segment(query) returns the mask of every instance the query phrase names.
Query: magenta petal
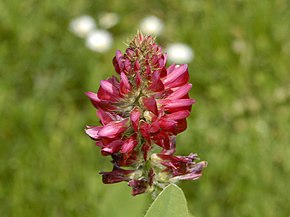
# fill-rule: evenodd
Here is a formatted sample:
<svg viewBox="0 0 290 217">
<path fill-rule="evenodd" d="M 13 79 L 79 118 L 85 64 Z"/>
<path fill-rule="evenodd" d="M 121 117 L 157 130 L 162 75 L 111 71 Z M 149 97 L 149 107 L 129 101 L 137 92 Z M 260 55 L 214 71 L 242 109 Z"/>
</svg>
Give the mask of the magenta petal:
<svg viewBox="0 0 290 217">
<path fill-rule="evenodd" d="M 93 127 L 89 127 L 86 129 L 85 130 L 86 134 L 88 135 L 93 139 L 98 139 L 100 138 L 99 134 L 98 134 L 100 130 L 102 127 L 100 126 L 97 126 Z"/>
<path fill-rule="evenodd" d="M 175 112 L 169 114 L 165 116 L 167 118 L 165 119 L 175 120 L 179 120 L 187 118 L 190 114 L 191 113 L 187 110 L 183 110 Z"/>
<path fill-rule="evenodd" d="M 98 133 L 99 136 L 109 138 L 114 138 L 124 132 L 128 127 L 126 126 L 127 120 L 126 118 L 125 120 L 118 122 L 112 122 L 104 126 Z"/>
<path fill-rule="evenodd" d="M 121 117 L 113 113 L 104 111 L 105 110 L 99 109 L 97 112 L 97 116 L 99 117 L 101 122 L 103 125 L 107 125 L 109 123 L 113 121 L 117 121 L 120 120 Z"/>
<path fill-rule="evenodd" d="M 125 141 L 119 140 L 115 140 L 108 144 L 103 147 L 102 150 L 103 151 L 112 154 L 110 153 L 115 153 L 119 151 L 124 142 Z"/>
<path fill-rule="evenodd" d="M 168 111 L 173 112 L 181 110 L 186 110 L 190 109 L 190 106 L 196 101 L 192 99 L 183 99 L 171 100 L 165 99 L 161 99 L 157 102 L 162 105 L 163 105 L 164 109 Z"/>
<path fill-rule="evenodd" d="M 159 92 L 164 90 L 164 86 L 162 81 L 160 80 L 160 76 L 159 72 L 155 71 L 152 76 L 152 84 L 147 88 L 150 90 L 154 92 Z"/>
<path fill-rule="evenodd" d="M 126 140 L 123 144 L 121 149 L 121 153 L 128 153 L 132 151 L 137 145 L 137 142 L 135 138 L 134 137 L 130 137 L 130 138 Z"/>
<path fill-rule="evenodd" d="M 96 93 L 91 92 L 87 92 L 84 94 L 86 94 L 94 106 L 99 109 L 100 108 L 104 110 L 112 110 L 116 109 L 116 107 L 112 105 L 112 103 L 106 100 L 104 100 L 100 99 Z"/>
<path fill-rule="evenodd" d="M 153 97 L 145 98 L 144 96 L 143 101 L 144 105 L 146 109 L 152 112 L 156 115 L 158 115 L 158 113 L 156 101 L 154 97 L 152 96 Z"/>
<path fill-rule="evenodd" d="M 117 50 L 116 53 L 116 55 L 113 59 L 113 64 L 116 72 L 119 73 L 123 70 L 124 66 L 124 65 L 121 59 L 122 59 L 123 56 L 120 50 Z"/>
<path fill-rule="evenodd" d="M 169 74 L 167 76 L 163 82 L 166 87 L 169 88 L 180 86 L 188 82 L 189 78 L 188 70 L 187 69 L 187 65 L 185 64 L 183 65 L 182 65 L 177 68 L 176 68 Z"/>
<path fill-rule="evenodd" d="M 131 86 L 127 77 L 125 74 L 126 73 L 121 72 L 120 75 L 121 79 L 120 84 L 120 91 L 122 94 L 126 94 L 129 93 L 130 89 L 131 91 Z"/>
<path fill-rule="evenodd" d="M 187 95 L 190 90 L 192 86 L 193 85 L 188 83 L 184 85 L 179 87 L 172 92 L 168 97 L 167 95 L 167 99 L 179 99 Z"/>
<path fill-rule="evenodd" d="M 142 80 L 139 70 L 138 72 L 137 70 L 135 79 L 136 85 L 139 89 Z"/>
<path fill-rule="evenodd" d="M 120 95 L 119 94 L 119 92 L 117 88 L 113 86 L 114 85 L 110 82 L 106 80 L 102 80 L 100 83 L 100 84 L 103 89 L 104 90 L 110 94 L 116 96 Z"/>
<path fill-rule="evenodd" d="M 139 127 L 139 122 L 141 114 L 138 108 L 139 107 L 136 107 L 131 111 L 130 116 L 131 123 L 135 132 L 137 132 Z"/>
</svg>

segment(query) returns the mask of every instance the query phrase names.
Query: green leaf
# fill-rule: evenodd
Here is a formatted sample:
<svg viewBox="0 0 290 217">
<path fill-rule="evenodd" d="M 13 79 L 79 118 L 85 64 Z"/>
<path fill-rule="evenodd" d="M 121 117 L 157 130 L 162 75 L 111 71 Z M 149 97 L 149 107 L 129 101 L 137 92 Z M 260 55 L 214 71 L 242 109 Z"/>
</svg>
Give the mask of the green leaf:
<svg viewBox="0 0 290 217">
<path fill-rule="evenodd" d="M 173 184 L 170 184 L 162 191 L 151 205 L 147 211 L 145 217 L 158 217 L 162 216 L 171 217 L 189 217 L 189 215 L 186 198 L 182 190 L 177 186 Z"/>
</svg>

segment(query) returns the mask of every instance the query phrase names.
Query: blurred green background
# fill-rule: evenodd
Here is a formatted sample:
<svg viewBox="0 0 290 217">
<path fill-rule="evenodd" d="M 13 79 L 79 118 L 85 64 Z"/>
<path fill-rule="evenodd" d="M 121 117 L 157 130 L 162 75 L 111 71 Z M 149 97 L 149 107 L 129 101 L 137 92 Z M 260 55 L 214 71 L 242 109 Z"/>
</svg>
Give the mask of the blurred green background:
<svg viewBox="0 0 290 217">
<path fill-rule="evenodd" d="M 86 124 L 96 124 L 95 111 L 84 94 L 85 91 L 97 91 L 100 81 L 115 73 L 111 61 L 116 49 L 125 50 L 124 42 L 135 33 L 142 18 L 151 14 L 156 15 L 165 22 L 164 33 L 157 39 L 161 46 L 174 42 L 185 42 L 195 50 L 195 60 L 189 65 L 192 87 L 191 96 L 197 100 L 189 120 L 187 131 L 178 136 L 178 154 L 198 153 L 201 159 L 210 162 L 199 181 L 185 181 L 180 184 L 188 199 L 190 211 L 197 217 L 263 216 L 267 217 L 290 216 L 290 69 L 290 4 L 288 0 L 259 1 L 241 0 L 226 1 L 170 0 L 149 1 L 117 0 L 102 1 L 62 0 L 55 1 L 45 0 L 40 1 L 32 0 L 19 1 L 13 0 L 1 0 L 0 5 L 0 212 L 0 217 L 67 216 L 126 216 L 139 217 L 145 212 L 151 200 L 149 195 L 131 197 L 129 187 L 124 183 L 113 185 L 103 185 L 97 171 L 110 170 L 110 159 L 100 156 L 98 147 L 85 135 L 83 130 Z M 84 41 L 69 32 L 68 27 L 71 19 L 87 13 L 95 18 L 103 11 L 117 12 L 121 18 L 121 22 L 110 30 L 114 38 L 114 47 L 105 54 L 94 53 L 84 46 Z"/>
</svg>

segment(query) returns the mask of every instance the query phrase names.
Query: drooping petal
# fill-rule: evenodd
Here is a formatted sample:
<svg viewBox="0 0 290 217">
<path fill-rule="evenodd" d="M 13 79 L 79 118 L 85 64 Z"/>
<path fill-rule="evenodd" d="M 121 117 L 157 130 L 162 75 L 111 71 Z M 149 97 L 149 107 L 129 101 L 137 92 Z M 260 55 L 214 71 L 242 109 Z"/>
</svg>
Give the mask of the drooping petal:
<svg viewBox="0 0 290 217">
<path fill-rule="evenodd" d="M 133 170 L 129 170 L 117 169 L 110 172 L 100 172 L 100 175 L 101 173 L 103 179 L 102 180 L 104 184 L 110 184 L 119 182 L 124 181 L 128 181 L 130 180 L 129 175 L 135 171 Z"/>
</svg>

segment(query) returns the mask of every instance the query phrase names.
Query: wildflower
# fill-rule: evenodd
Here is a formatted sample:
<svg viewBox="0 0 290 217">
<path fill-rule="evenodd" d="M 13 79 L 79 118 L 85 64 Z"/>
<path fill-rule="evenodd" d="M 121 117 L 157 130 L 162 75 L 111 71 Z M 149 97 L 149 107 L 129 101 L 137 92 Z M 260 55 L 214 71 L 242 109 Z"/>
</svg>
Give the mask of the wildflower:
<svg viewBox="0 0 290 217">
<path fill-rule="evenodd" d="M 151 15 L 146 17 L 141 21 L 140 26 L 141 31 L 145 33 L 145 34 L 158 36 L 159 35 L 162 33 L 164 25 L 162 21 L 162 20 L 155 16 Z"/>
<path fill-rule="evenodd" d="M 194 53 L 192 49 L 187 45 L 182 43 L 175 43 L 170 45 L 166 48 L 168 55 L 168 59 L 170 62 L 174 62 L 179 64 L 183 63 L 187 63 L 191 62 L 194 57 Z"/>
<path fill-rule="evenodd" d="M 113 39 L 111 35 L 108 31 L 98 29 L 100 30 L 95 30 L 89 33 L 86 38 L 86 46 L 90 49 L 94 51 L 102 53 L 107 51 L 111 48 L 113 41 Z"/>
<path fill-rule="evenodd" d="M 87 36 L 90 32 L 96 28 L 96 26 L 95 22 L 93 18 L 87 15 L 82 15 L 84 16 L 81 16 L 72 20 L 69 27 L 72 32 L 78 36 L 83 38 Z"/>
<path fill-rule="evenodd" d="M 190 115 L 191 107 L 195 101 L 189 98 L 188 93 L 192 86 L 189 82 L 188 68 L 187 64 L 166 66 L 167 57 L 156 43 L 153 37 L 138 33 L 132 40 L 124 53 L 117 51 L 112 63 L 119 77 L 112 77 L 102 81 L 97 93 L 91 92 L 86 93 L 97 111 L 97 115 L 100 119 L 101 126 L 88 126 L 86 132 L 96 143 L 100 148 L 103 155 L 112 157 L 113 170 L 109 172 L 101 172 L 104 183 L 108 184 L 122 181 L 126 181 L 132 189 L 132 194 L 136 195 L 141 193 L 155 191 L 179 180 L 195 180 L 201 176 L 202 170 L 206 166 L 206 162 L 196 163 L 197 155 L 193 154 L 186 157 L 174 155 L 176 147 L 176 135 L 184 131 L 187 127 L 186 118 Z"/>
</svg>

